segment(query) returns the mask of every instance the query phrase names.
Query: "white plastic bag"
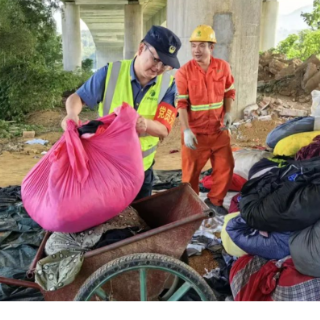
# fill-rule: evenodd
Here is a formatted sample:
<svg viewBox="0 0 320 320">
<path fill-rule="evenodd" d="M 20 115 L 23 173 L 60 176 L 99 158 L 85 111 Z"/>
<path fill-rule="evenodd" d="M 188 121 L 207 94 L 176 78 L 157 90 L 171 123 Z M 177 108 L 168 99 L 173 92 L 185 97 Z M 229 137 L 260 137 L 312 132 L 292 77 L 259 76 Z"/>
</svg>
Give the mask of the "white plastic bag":
<svg viewBox="0 0 320 320">
<path fill-rule="evenodd" d="M 233 153 L 234 160 L 235 162 L 234 173 L 239 175 L 244 178 L 248 180 L 248 178 L 249 172 L 253 165 L 259 161 L 263 158 L 267 158 L 272 157 L 272 153 L 262 150 L 255 149 L 251 149 L 247 148 L 249 149 L 242 149 Z"/>
<path fill-rule="evenodd" d="M 311 108 L 311 116 L 318 117 L 320 117 L 320 91 L 316 90 L 313 90 L 311 93 L 312 97 L 312 101 L 313 101 Z"/>
</svg>

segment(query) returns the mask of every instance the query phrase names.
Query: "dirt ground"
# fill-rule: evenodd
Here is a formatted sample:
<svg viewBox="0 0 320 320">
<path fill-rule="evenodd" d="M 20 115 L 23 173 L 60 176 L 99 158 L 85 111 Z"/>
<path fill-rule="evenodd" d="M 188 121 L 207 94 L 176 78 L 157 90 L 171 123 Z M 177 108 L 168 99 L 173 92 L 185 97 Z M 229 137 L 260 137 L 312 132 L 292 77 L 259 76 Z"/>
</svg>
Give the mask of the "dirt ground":
<svg viewBox="0 0 320 320">
<path fill-rule="evenodd" d="M 206 274 L 208 270 L 209 271 L 219 266 L 217 262 L 212 258 L 212 253 L 208 250 L 203 250 L 201 255 L 199 256 L 193 256 L 189 257 L 189 265 L 195 270 L 202 276 Z"/>
<path fill-rule="evenodd" d="M 172 129 L 169 135 L 164 141 L 159 144 L 156 155 L 154 168 L 158 170 L 170 170 L 181 169 L 181 152 L 180 154 L 181 146 L 181 132 L 179 120 L 176 120 Z M 175 153 L 169 153 L 173 151 Z"/>
<path fill-rule="evenodd" d="M 242 124 L 237 130 L 232 132 L 232 136 L 231 143 L 233 147 L 267 147 L 266 143 L 266 138 L 269 132 L 282 123 L 285 122 L 285 119 L 279 118 L 275 118 L 270 121 L 261 121 L 255 120 L 249 124 Z"/>
<path fill-rule="evenodd" d="M 29 114 L 26 118 L 26 124 L 40 125 L 48 132 L 42 133 L 37 131 L 35 138 L 49 141 L 47 145 L 27 145 L 25 142 L 33 139 L 26 139 L 19 137 L 12 139 L 0 139 L 0 187 L 6 187 L 10 185 L 20 185 L 24 177 L 43 156 L 41 153 L 49 150 L 56 141 L 58 141 L 62 134 L 62 130 L 60 124 L 66 113 L 63 109 L 58 108 L 53 110 L 40 111 Z M 83 121 L 94 119 L 96 119 L 97 115 L 96 112 L 86 111 L 81 114 L 80 119 Z"/>
</svg>

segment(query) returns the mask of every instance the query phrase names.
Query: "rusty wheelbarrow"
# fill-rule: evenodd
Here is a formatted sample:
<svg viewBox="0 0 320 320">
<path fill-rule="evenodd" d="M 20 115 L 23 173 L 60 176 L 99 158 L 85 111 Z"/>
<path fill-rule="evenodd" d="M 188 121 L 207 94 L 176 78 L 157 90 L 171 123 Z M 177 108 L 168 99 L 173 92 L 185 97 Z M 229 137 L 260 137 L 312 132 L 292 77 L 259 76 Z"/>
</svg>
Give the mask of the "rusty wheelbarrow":
<svg viewBox="0 0 320 320">
<path fill-rule="evenodd" d="M 211 216 L 211 212 L 192 189 L 189 184 L 183 184 L 178 187 L 152 196 L 131 204 L 151 229 L 148 231 L 107 246 L 94 250 L 85 253 L 82 267 L 74 282 L 60 289 L 53 291 L 44 291 L 34 282 L 17 280 L 0 277 L 0 283 L 36 288 L 42 291 L 46 301 L 66 301 L 71 300 L 86 301 L 90 300 L 97 301 L 108 301 L 112 300 L 123 301 L 134 301 L 161 300 L 176 301 L 181 299 L 189 290 L 193 289 L 193 294 L 197 294 L 199 300 L 208 301 L 216 300 L 214 294 L 202 277 L 186 264 L 179 260 L 196 230 L 200 227 L 202 220 Z M 34 272 L 36 263 L 44 256 L 44 246 L 50 233 L 47 233 L 29 270 Z"/>
</svg>

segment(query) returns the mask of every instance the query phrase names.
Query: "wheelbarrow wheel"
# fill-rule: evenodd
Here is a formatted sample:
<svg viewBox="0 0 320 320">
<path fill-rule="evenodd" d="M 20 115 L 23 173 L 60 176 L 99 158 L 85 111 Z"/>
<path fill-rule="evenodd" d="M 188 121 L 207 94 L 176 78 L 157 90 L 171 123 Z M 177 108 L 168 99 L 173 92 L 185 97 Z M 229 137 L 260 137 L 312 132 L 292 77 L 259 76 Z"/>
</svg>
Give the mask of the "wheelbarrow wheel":
<svg viewBox="0 0 320 320">
<path fill-rule="evenodd" d="M 184 280 L 183 280 L 177 276 L 174 276 L 174 279 L 170 288 L 166 289 L 159 295 L 158 299 L 161 301 L 168 301 L 174 292 L 184 284 Z M 185 250 L 180 258 L 180 261 L 184 262 L 185 264 L 189 265 L 189 260 L 187 250 Z"/>
<path fill-rule="evenodd" d="M 168 301 L 179 301 L 189 290 L 193 289 L 202 301 L 217 301 L 212 290 L 201 276 L 193 269 L 181 261 L 171 257 L 159 254 L 143 253 L 145 254 L 133 254 L 116 259 L 106 264 L 93 273 L 80 288 L 74 300 L 77 301 L 89 301 L 94 295 L 99 297 L 102 300 L 108 301 L 109 299 L 108 295 L 102 287 L 110 280 L 121 274 L 132 271 L 139 271 L 140 283 L 140 301 L 148 301 L 147 292 L 147 275 L 148 269 L 163 271 L 178 277 L 179 279 L 183 280 L 183 284 L 174 292 L 172 294 Z"/>
</svg>

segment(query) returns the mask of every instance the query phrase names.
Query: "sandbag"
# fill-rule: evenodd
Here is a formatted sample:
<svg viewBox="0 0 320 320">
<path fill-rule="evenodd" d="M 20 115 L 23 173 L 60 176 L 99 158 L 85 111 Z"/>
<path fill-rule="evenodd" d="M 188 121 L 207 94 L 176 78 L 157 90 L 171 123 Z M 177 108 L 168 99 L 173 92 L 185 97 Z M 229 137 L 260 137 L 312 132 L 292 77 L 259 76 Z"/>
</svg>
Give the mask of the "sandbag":
<svg viewBox="0 0 320 320">
<path fill-rule="evenodd" d="M 248 180 L 249 172 L 253 165 L 263 158 L 267 158 L 272 157 L 272 153 L 263 150 L 253 149 L 241 149 L 241 150 L 234 152 L 233 151 L 234 163 L 235 161 L 234 173 L 238 175 L 247 180 Z"/>
<path fill-rule="evenodd" d="M 313 225 L 301 231 L 297 232 L 291 237 L 289 242 L 292 259 L 297 270 L 303 274 L 315 277 L 320 277 L 320 220 Z"/>
<path fill-rule="evenodd" d="M 240 257 L 247 254 L 247 253 L 240 248 L 233 242 L 228 233 L 226 230 L 226 227 L 229 221 L 240 214 L 237 212 L 235 213 L 231 213 L 225 216 L 224 222 L 221 233 L 221 238 L 223 246 L 228 254 L 235 257 Z"/>
<path fill-rule="evenodd" d="M 290 136 L 285 138 L 278 142 L 273 152 L 275 156 L 281 156 L 294 157 L 299 150 L 304 147 L 309 145 L 313 140 L 316 136 L 320 135 L 320 131 L 314 131 L 312 132 L 308 132 L 296 134 Z"/>
<path fill-rule="evenodd" d="M 289 246 L 289 239 L 293 232 L 285 232 L 281 233 L 273 232 L 262 232 L 258 230 L 252 228 L 238 215 L 230 220 L 226 226 L 226 230 L 232 241 L 241 249 L 249 254 L 254 255 L 258 255 L 266 259 L 276 259 L 278 260 L 290 255 Z"/>
<path fill-rule="evenodd" d="M 272 149 L 276 147 L 277 143 L 283 139 L 292 135 L 295 134 L 314 131 L 314 117 L 297 117 L 282 124 L 278 126 L 269 133 L 266 139 L 266 144 Z"/>
<path fill-rule="evenodd" d="M 142 185 L 144 178 L 144 173 L 141 148 L 138 136 L 135 127 L 138 116 L 137 111 L 125 104 L 113 113 L 99 119 L 104 123 L 95 134 L 86 133 L 80 137 L 74 122 L 70 120 L 67 124 L 67 129 L 61 138 L 46 155 L 28 174 L 24 179 L 22 185 L 22 197 L 25 208 L 31 217 L 45 229 L 51 231 L 72 233 L 81 231 L 100 224 L 119 214 L 134 200 Z"/>
</svg>

